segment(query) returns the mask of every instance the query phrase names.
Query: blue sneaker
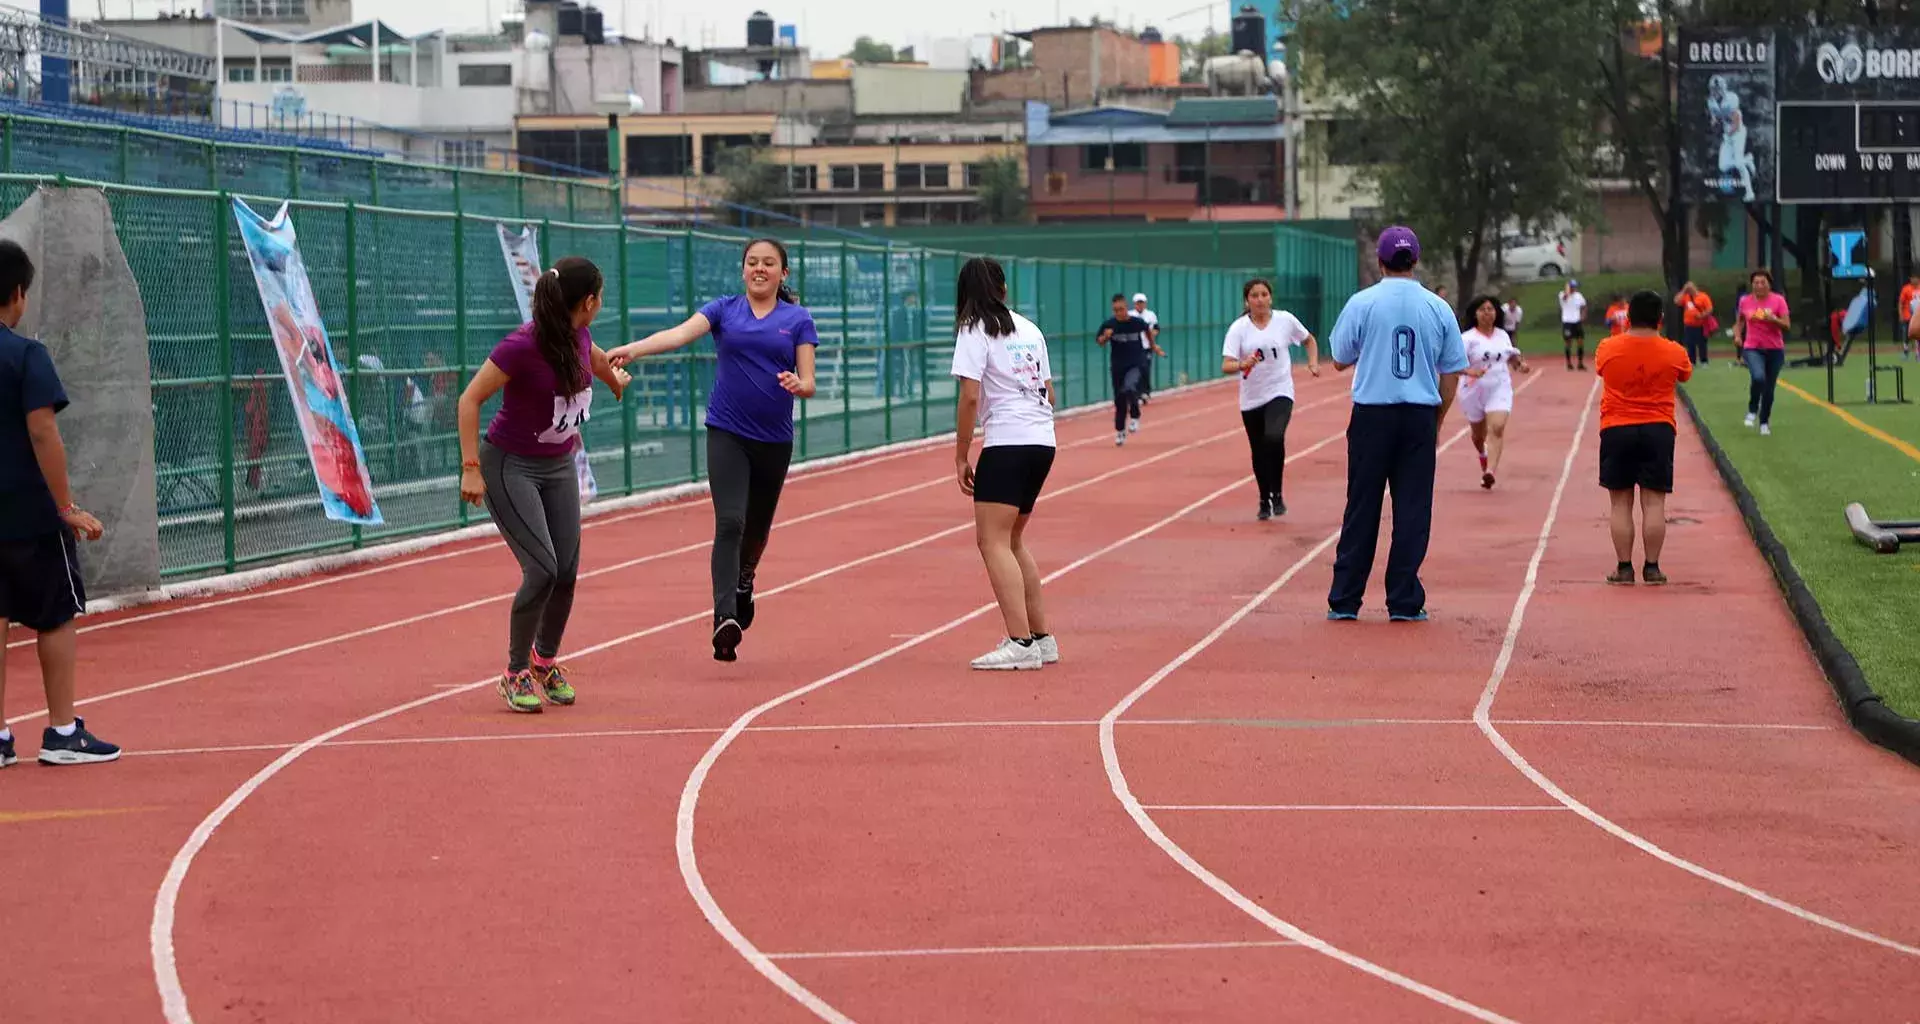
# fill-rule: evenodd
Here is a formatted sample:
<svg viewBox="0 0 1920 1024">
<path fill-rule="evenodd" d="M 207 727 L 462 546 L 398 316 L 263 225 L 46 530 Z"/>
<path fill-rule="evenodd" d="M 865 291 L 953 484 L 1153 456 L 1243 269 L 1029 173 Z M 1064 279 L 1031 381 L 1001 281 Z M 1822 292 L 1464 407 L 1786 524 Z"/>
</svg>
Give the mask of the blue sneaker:
<svg viewBox="0 0 1920 1024">
<path fill-rule="evenodd" d="M 40 763 L 50 765 L 75 765 L 110 762 L 118 759 L 121 754 L 120 748 L 95 737 L 87 731 L 84 719 L 76 719 L 76 729 L 72 736 L 61 736 L 50 726 L 43 730 L 42 747 L 38 757 Z"/>
<path fill-rule="evenodd" d="M 1425 622 L 1429 620 L 1429 613 L 1423 609 L 1413 613 L 1391 613 L 1390 622 Z"/>
<path fill-rule="evenodd" d="M 0 767 L 5 767 L 16 763 L 17 761 L 14 739 L 10 737 L 0 741 Z"/>
<path fill-rule="evenodd" d="M 1357 621 L 1359 617 L 1358 613 L 1329 610 L 1326 617 L 1330 621 Z"/>
</svg>

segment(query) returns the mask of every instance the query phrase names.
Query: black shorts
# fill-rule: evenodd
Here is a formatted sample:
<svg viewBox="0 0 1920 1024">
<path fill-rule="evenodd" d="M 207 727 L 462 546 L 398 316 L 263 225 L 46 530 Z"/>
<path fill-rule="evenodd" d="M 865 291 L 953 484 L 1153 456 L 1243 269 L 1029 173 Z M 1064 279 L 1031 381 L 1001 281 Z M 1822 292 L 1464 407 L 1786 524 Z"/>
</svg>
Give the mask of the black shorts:
<svg viewBox="0 0 1920 1024">
<path fill-rule="evenodd" d="M 986 446 L 982 451 L 974 473 L 974 502 L 979 503 L 1015 506 L 1023 516 L 1032 513 L 1051 469 L 1056 449 L 1045 445 Z"/>
<path fill-rule="evenodd" d="M 1562 323 L 1563 341 L 1585 340 L 1584 323 Z"/>
<path fill-rule="evenodd" d="M 76 542 L 72 532 L 63 528 L 56 532 L 22 541 L 0 541 L 0 618 L 42 632 L 57 630 L 84 612 L 86 600 Z"/>
<path fill-rule="evenodd" d="M 1612 427 L 1601 430 L 1600 461 L 1600 485 L 1609 491 L 1627 491 L 1636 487 L 1665 494 L 1672 492 L 1676 431 L 1672 425 L 1664 423 L 1644 423 Z"/>
</svg>

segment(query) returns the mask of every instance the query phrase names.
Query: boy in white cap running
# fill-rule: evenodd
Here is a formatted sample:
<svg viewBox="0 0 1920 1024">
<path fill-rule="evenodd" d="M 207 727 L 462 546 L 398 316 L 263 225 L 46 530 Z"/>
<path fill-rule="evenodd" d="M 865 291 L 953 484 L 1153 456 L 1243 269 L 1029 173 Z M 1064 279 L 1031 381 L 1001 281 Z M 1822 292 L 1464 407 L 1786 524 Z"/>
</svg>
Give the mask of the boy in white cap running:
<svg viewBox="0 0 1920 1024">
<path fill-rule="evenodd" d="M 1157 314 L 1148 307 L 1148 296 L 1144 293 L 1136 293 L 1131 297 L 1135 316 L 1145 321 L 1148 326 L 1147 344 L 1151 352 L 1164 357 L 1164 352 L 1158 345 L 1157 340 L 1159 332 Z M 1149 370 L 1142 380 L 1139 398 L 1143 406 L 1149 403 L 1152 381 L 1152 376 L 1149 362 Z"/>
</svg>

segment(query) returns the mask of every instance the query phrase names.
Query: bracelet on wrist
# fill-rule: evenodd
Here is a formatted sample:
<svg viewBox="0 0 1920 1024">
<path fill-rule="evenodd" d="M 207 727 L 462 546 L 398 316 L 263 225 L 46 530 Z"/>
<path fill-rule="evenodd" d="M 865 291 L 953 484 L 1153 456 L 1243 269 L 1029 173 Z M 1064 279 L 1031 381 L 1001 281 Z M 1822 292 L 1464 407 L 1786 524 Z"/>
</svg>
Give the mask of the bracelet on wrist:
<svg viewBox="0 0 1920 1024">
<path fill-rule="evenodd" d="M 462 469 L 480 469 L 482 464 L 477 460 L 466 460 L 462 462 Z"/>
</svg>

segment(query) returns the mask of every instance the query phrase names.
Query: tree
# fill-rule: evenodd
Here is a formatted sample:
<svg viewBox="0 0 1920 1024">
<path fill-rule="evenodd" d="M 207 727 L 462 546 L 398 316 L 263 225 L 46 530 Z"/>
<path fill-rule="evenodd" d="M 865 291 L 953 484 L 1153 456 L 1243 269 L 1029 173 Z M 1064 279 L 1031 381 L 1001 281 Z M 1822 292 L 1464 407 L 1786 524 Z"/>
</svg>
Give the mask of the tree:
<svg viewBox="0 0 1920 1024">
<path fill-rule="evenodd" d="M 1209 29 L 1197 42 L 1181 35 L 1172 40 L 1179 48 L 1181 59 L 1181 82 L 1187 84 L 1199 83 L 1203 80 L 1205 62 L 1210 58 L 1228 55 L 1231 43 L 1230 36 Z"/>
<path fill-rule="evenodd" d="M 763 211 L 788 195 L 790 188 L 788 168 L 767 159 L 765 149 L 745 146 L 733 146 L 720 149 L 715 160 L 717 174 L 724 184 L 725 200 L 743 209 L 736 210 L 738 222 L 743 226 L 764 220 Z"/>
<path fill-rule="evenodd" d="M 1461 300 L 1473 295 L 1482 261 L 1506 224 L 1540 228 L 1564 217 L 1579 223 L 1590 215 L 1595 114 L 1591 67 L 1562 57 L 1571 41 L 1596 39 L 1606 27 L 1591 0 L 1480 0 L 1468 5 L 1439 0 L 1352 0 L 1344 6 L 1320 4 L 1307 7 L 1299 27 L 1306 84 L 1344 98 L 1341 130 L 1392 143 L 1387 160 L 1360 172 L 1379 191 L 1385 215 L 1413 227 L 1423 239 L 1427 262 L 1450 261 Z"/>
<path fill-rule="evenodd" d="M 1646 201 L 1661 226 L 1663 271 L 1670 291 L 1677 292 L 1688 272 L 1687 209 L 1672 180 L 1682 139 L 1675 106 L 1679 67 L 1678 32 L 1687 26 L 1774 27 L 1784 33 L 1809 24 L 1904 24 L 1920 17 L 1920 4 L 1912 0 L 1652 0 L 1597 0 L 1608 23 L 1608 36 L 1596 65 L 1599 101 L 1619 162 L 1618 171 Z M 1821 231 L 1822 213 L 1818 207 L 1798 206 L 1792 231 L 1772 222 L 1760 206 L 1749 207 L 1743 212 L 1765 231 L 1778 232 L 1783 246 L 1802 266 L 1804 285 L 1811 290 L 1820 255 L 1815 240 Z M 1705 237 L 1720 238 L 1731 212 L 1723 203 L 1700 207 L 1699 225 Z M 1633 36 L 1652 16 L 1662 46 L 1658 56 L 1641 58 Z"/>
<path fill-rule="evenodd" d="M 1019 222 L 1025 219 L 1027 200 L 1025 183 L 1022 179 L 1019 160 L 1009 156 L 986 161 L 978 165 L 976 193 L 986 221 L 997 224 Z"/>
<path fill-rule="evenodd" d="M 872 37 L 863 35 L 857 38 L 851 50 L 841 56 L 862 64 L 887 64 L 896 62 L 896 53 L 891 45 L 875 41 Z"/>
</svg>

